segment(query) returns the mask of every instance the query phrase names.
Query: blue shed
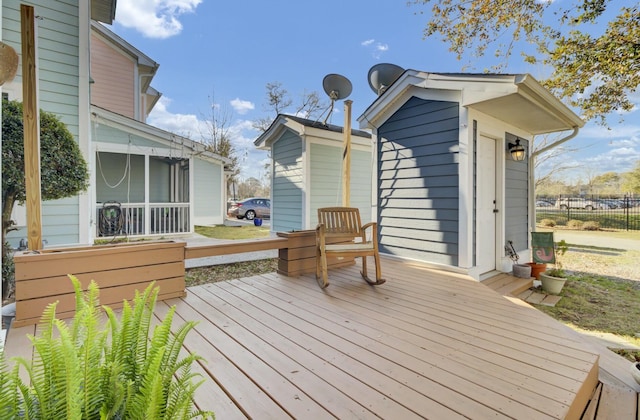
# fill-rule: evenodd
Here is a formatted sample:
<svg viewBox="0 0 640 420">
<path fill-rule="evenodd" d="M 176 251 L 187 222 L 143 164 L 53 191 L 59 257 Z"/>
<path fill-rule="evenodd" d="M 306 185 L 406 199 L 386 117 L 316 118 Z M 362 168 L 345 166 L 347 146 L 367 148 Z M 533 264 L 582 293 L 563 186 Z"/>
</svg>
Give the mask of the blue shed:
<svg viewBox="0 0 640 420">
<path fill-rule="evenodd" d="M 372 129 L 374 136 L 374 203 L 373 216 L 377 223 L 381 253 L 467 274 L 480 280 L 501 271 L 511 271 L 511 263 L 506 254 L 504 246 L 510 239 L 523 257 L 529 254 L 529 233 L 535 225 L 533 178 L 534 158 L 530 147 L 534 135 L 572 130 L 561 142 L 573 137 L 584 122 L 528 74 L 446 74 L 407 70 L 372 103 L 358 119 L 361 129 Z M 521 161 L 514 160 L 510 151 L 518 144 L 525 147 L 526 157 Z"/>
</svg>

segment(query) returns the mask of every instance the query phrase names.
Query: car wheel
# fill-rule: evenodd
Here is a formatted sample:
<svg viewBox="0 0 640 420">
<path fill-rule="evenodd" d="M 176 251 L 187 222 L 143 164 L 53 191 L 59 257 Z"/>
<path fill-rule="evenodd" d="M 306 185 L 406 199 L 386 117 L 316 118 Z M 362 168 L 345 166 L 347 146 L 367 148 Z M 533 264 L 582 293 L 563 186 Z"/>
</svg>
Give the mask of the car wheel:
<svg viewBox="0 0 640 420">
<path fill-rule="evenodd" d="M 588 205 L 584 208 L 587 210 L 592 211 L 594 210 L 594 207 L 590 205 Z"/>
<path fill-rule="evenodd" d="M 251 210 L 248 210 L 245 214 L 246 219 L 248 220 L 252 220 L 254 219 L 256 215 L 255 211 Z"/>
<path fill-rule="evenodd" d="M 568 208 L 567 205 L 563 205 L 565 204 L 561 205 L 560 204 L 560 209 L 565 210 Z"/>
</svg>

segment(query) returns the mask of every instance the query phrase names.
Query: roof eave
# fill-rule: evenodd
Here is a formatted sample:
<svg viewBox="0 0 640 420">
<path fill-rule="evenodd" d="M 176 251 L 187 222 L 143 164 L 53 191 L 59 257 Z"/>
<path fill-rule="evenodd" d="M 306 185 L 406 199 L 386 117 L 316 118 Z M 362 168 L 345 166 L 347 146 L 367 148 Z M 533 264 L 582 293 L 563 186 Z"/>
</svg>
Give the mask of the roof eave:
<svg viewBox="0 0 640 420">
<path fill-rule="evenodd" d="M 117 0 L 91 0 L 91 19 L 108 24 L 112 24 L 115 18 Z"/>
</svg>

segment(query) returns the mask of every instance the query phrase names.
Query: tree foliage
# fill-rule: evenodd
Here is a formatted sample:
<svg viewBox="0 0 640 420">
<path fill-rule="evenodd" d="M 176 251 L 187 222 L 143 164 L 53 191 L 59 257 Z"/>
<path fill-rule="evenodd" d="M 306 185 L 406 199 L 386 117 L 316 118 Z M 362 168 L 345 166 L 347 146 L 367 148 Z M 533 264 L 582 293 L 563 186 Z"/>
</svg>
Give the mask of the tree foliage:
<svg viewBox="0 0 640 420">
<path fill-rule="evenodd" d="M 264 110 L 270 113 L 269 115 L 258 119 L 253 122 L 253 127 L 262 132 L 266 131 L 278 114 L 287 112 L 291 112 L 295 115 L 304 118 L 311 118 L 318 117 L 322 111 L 328 108 L 328 104 L 321 100 L 317 91 L 305 91 L 300 95 L 300 99 L 295 105 L 292 98 L 287 89 L 283 87 L 282 82 L 271 82 L 266 84 L 266 101 L 263 105 Z"/>
<path fill-rule="evenodd" d="M 523 58 L 527 63 L 538 63 L 552 68 L 553 72 L 543 83 L 552 91 L 571 105 L 580 108 L 584 120 L 595 119 L 601 123 L 606 123 L 606 115 L 614 111 L 629 111 L 634 107 L 629 95 L 636 90 L 640 82 L 640 5 L 629 1 L 627 6 L 612 0 L 577 0 L 571 3 L 533 0 L 411 0 L 412 4 L 431 5 L 431 16 L 424 31 L 425 38 L 438 34 L 461 60 L 470 51 L 475 58 L 483 56 L 491 49 L 500 62 L 495 69 L 506 67 L 516 45 L 521 41 L 525 41 L 535 49 L 524 47 Z M 604 29 L 602 21 L 610 17 L 614 14 Z"/>
<path fill-rule="evenodd" d="M 51 200 L 74 196 L 88 187 L 88 169 L 79 147 L 67 127 L 53 114 L 40 110 L 40 126 L 41 196 L 43 200 Z M 26 199 L 24 156 L 24 137 L 22 104 L 18 102 L 2 100 L 2 188 L 3 210 L 2 212 L 3 242 L 7 230 L 11 225 L 10 217 L 15 202 L 23 203 Z"/>
<path fill-rule="evenodd" d="M 226 108 L 216 103 L 214 95 L 209 97 L 210 113 L 204 119 L 207 131 L 206 133 L 200 133 L 208 151 L 214 153 L 231 160 L 231 162 L 225 169 L 231 172 L 227 182 L 228 187 L 236 181 L 240 172 L 238 156 L 236 150 L 231 141 L 231 124 L 233 117 L 232 113 Z"/>
<path fill-rule="evenodd" d="M 622 191 L 626 193 L 640 194 L 640 160 L 637 160 L 635 167 L 631 171 L 627 172 L 622 175 Z"/>
<path fill-rule="evenodd" d="M 238 184 L 238 197 L 244 198 L 255 197 L 269 197 L 270 193 L 270 189 L 268 185 L 264 185 L 261 181 L 253 177 L 249 177 L 248 179 L 244 180 Z"/>
</svg>

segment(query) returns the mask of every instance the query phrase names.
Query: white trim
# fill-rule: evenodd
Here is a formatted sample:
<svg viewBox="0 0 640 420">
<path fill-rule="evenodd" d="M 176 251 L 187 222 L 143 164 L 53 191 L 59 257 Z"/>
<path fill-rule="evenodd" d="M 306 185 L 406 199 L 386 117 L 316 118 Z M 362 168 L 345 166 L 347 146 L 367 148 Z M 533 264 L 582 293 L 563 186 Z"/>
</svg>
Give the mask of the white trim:
<svg viewBox="0 0 640 420">
<path fill-rule="evenodd" d="M 177 140 L 179 140 L 181 145 L 188 149 L 190 154 L 196 154 L 202 159 L 217 162 L 224 164 L 230 164 L 231 160 L 216 154 L 206 151 L 204 144 L 192 140 L 129 118 L 92 105 L 91 110 L 91 117 L 94 124 L 102 124 L 158 143 L 169 148 L 174 147 Z"/>
<path fill-rule="evenodd" d="M 189 160 L 189 222 L 190 220 L 189 229 L 189 233 L 193 233 L 195 224 L 195 174 L 195 160 L 192 156 Z M 220 192 L 223 193 L 223 191 Z"/>
<path fill-rule="evenodd" d="M 489 109 L 497 103 L 504 103 L 504 101 L 513 101 L 513 104 L 527 104 L 545 114 L 549 121 L 548 125 L 539 128 L 539 133 L 562 131 L 583 126 L 584 121 L 543 87 L 529 74 L 504 75 L 488 74 L 484 75 L 470 74 L 447 74 L 429 73 L 412 70 L 408 70 L 381 95 L 372 103 L 358 119 L 361 129 L 381 125 L 380 121 L 385 121 L 401 106 L 406 102 L 408 95 L 418 90 L 428 91 L 432 100 L 439 91 L 457 91 L 462 92 L 463 105 Z"/>
<path fill-rule="evenodd" d="M 94 153 L 92 153 L 91 141 L 90 96 L 90 26 L 91 18 L 88 3 L 80 1 L 78 5 L 79 28 L 79 54 L 78 119 L 78 143 L 82 154 L 85 158 L 89 172 L 90 182 L 94 179 Z M 78 240 L 80 244 L 88 244 L 93 242 L 95 235 L 95 230 L 92 225 L 93 216 L 95 212 L 95 188 L 88 188 L 88 190 L 79 194 L 78 199 L 79 219 Z"/>
<path fill-rule="evenodd" d="M 150 200 L 150 156 L 147 154 L 145 154 L 144 161 L 144 176 L 145 178 L 144 183 L 144 194 L 145 198 L 144 213 L 146 215 L 151 215 Z M 144 232 L 151 232 L 151 217 L 144 217 L 145 223 Z M 191 204 L 191 196 L 190 199 L 190 207 L 194 207 Z"/>
<path fill-rule="evenodd" d="M 311 195 L 310 191 L 311 185 L 311 143 L 314 143 L 315 141 L 310 140 L 306 134 L 301 136 L 302 143 L 301 158 L 302 169 L 303 171 L 302 206 L 301 210 L 303 217 L 303 222 L 302 229 L 311 229 L 311 216 L 310 212 L 311 206 Z"/>
<path fill-rule="evenodd" d="M 469 118 L 469 113 L 467 108 L 459 104 L 459 124 L 458 131 L 459 135 L 458 144 L 459 148 L 458 157 L 458 166 L 459 170 L 458 177 L 459 186 L 458 205 L 459 216 L 458 237 L 458 266 L 467 269 L 473 266 L 473 261 L 474 251 L 473 244 L 474 206 L 474 160 L 473 127 L 469 127 L 472 123 Z"/>
</svg>

